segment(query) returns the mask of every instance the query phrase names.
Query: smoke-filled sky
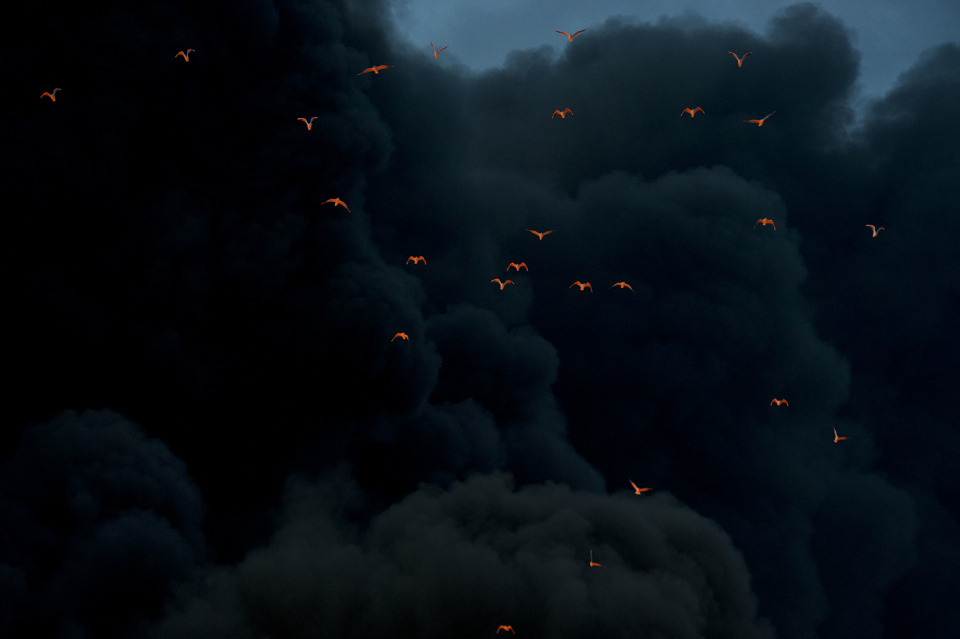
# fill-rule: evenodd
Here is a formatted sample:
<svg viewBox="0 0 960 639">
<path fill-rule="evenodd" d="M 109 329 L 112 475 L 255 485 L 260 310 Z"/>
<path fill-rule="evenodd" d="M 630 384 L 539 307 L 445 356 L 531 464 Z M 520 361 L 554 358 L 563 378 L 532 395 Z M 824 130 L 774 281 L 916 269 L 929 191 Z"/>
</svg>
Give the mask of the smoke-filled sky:
<svg viewBox="0 0 960 639">
<path fill-rule="evenodd" d="M 583 25 L 544 21 L 496 65 L 473 65 L 445 35 L 439 56 L 391 20 L 404 8 L 382 1 L 307 0 L 57 4 L 34 0 L 7 9 L 2 137 L 8 267 L 7 417 L 0 441 L 0 636 L 69 638 L 490 637 L 506 624 L 520 637 L 787 639 L 957 637 L 960 624 L 952 611 L 960 591 L 960 372 L 960 268 L 953 229 L 960 199 L 960 44 L 954 39 L 919 47 L 895 83 L 863 102 L 861 69 L 876 64 L 842 16 L 813 4 L 785 5 L 761 23 L 710 11 L 649 16 L 586 4 L 576 12 Z M 553 31 L 590 27 L 570 42 Z M 752 54 L 739 67 L 729 50 Z"/>
</svg>

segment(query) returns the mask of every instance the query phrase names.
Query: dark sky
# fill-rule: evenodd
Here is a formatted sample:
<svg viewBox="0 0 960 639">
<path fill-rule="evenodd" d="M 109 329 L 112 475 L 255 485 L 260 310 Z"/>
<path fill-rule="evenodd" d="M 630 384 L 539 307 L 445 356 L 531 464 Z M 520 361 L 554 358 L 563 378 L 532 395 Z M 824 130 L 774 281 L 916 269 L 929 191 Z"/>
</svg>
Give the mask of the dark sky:
<svg viewBox="0 0 960 639">
<path fill-rule="evenodd" d="M 501 66 L 478 73 L 403 38 L 387 3 L 308 0 L 57 4 L 33 0 L 5 8 L 3 133 L 7 271 L 7 415 L 0 439 L 0 636 L 70 638 L 490 637 L 505 623 L 520 637 L 787 639 L 957 637 L 960 623 L 951 611 L 960 593 L 960 372 L 960 268 L 953 231 L 960 199 L 960 43 L 927 48 L 889 91 L 854 113 L 862 55 L 842 21 L 811 3 L 785 7 L 761 30 L 689 15 L 652 22 L 596 15 L 596 25 L 563 47 L 516 49 Z M 754 53 L 739 68 L 728 50 Z M 761 127 L 743 122 L 775 112 Z M 653 491 L 635 496 L 630 481 Z"/>
</svg>

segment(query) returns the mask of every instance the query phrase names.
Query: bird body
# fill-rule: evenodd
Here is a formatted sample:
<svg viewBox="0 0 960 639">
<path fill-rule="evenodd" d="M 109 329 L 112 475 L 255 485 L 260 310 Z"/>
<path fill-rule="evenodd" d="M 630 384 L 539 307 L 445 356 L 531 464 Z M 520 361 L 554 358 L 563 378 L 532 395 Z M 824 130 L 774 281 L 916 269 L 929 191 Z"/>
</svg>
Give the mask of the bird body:
<svg viewBox="0 0 960 639">
<path fill-rule="evenodd" d="M 514 262 L 510 262 L 508 265 L 507 270 L 508 271 L 512 268 L 516 269 L 519 273 L 521 266 L 524 270 L 529 271 L 529 270 L 525 262 L 518 263 Z"/>
<path fill-rule="evenodd" d="M 500 290 L 503 290 L 506 285 L 509 284 L 514 284 L 516 283 L 509 279 L 502 281 L 498 278 L 496 278 L 491 280 L 491 282 L 495 282 L 499 284 Z"/>
<path fill-rule="evenodd" d="M 884 227 L 877 227 L 871 224 L 864 225 L 872 230 L 872 237 L 876 237 L 878 234 L 880 230 L 884 230 Z"/>
<path fill-rule="evenodd" d="M 432 47 L 435 59 L 438 59 L 439 55 L 439 53 L 449 47 L 445 46 L 438 50 L 434 47 L 433 43 L 431 41 L 431 47 Z"/>
<path fill-rule="evenodd" d="M 554 111 L 551 117 L 552 119 L 558 115 L 563 119 L 565 118 L 567 114 L 573 115 L 571 108 L 566 108 L 562 111 L 558 109 Z"/>
<path fill-rule="evenodd" d="M 756 119 L 744 120 L 742 121 L 749 123 L 755 123 L 759 126 L 763 126 L 763 124 L 769 117 L 775 113 L 775 111 L 760 119 Z"/>
<path fill-rule="evenodd" d="M 591 548 L 590 555 L 590 561 L 589 563 L 590 567 L 602 567 L 602 564 L 593 561 L 592 549 Z"/>
<path fill-rule="evenodd" d="M 501 630 L 512 632 L 510 633 L 516 634 L 512 626 L 513 625 L 500 625 L 497 630 L 498 635 Z"/>
<path fill-rule="evenodd" d="M 402 332 L 397 332 L 390 341 L 392 342 L 398 338 L 398 337 L 402 339 L 403 340 L 408 341 L 409 337 L 406 333 Z"/>
<path fill-rule="evenodd" d="M 542 232 L 540 232 L 530 229 L 524 229 L 538 236 L 539 239 L 542 240 L 544 236 L 553 232 L 554 232 L 554 230 L 550 230 Z"/>
<path fill-rule="evenodd" d="M 738 63 L 738 67 L 742 67 L 743 61 L 744 59 L 750 55 L 752 55 L 752 52 L 750 52 L 746 53 L 741 56 L 736 56 L 738 55 L 731 51 L 728 52 L 736 58 Z"/>
<path fill-rule="evenodd" d="M 646 492 L 652 491 L 652 488 L 648 487 L 642 487 L 644 488 L 639 487 L 631 480 L 629 480 L 635 491 L 635 494 L 642 495 Z"/>
<path fill-rule="evenodd" d="M 378 75 L 381 70 L 389 68 L 393 68 L 393 65 L 378 65 L 376 66 L 370 67 L 361 71 L 358 75 L 362 75 L 371 72 Z"/>
<path fill-rule="evenodd" d="M 689 113 L 691 117 L 695 117 L 696 112 L 705 113 L 703 109 L 699 106 L 694 108 L 685 108 L 681 113 L 681 118 L 684 113 Z"/>
<path fill-rule="evenodd" d="M 592 287 L 590 282 L 586 282 L 582 283 L 578 280 L 572 284 L 567 288 L 571 288 L 575 286 L 579 286 L 580 290 L 582 291 L 589 287 L 591 294 L 593 291 Z"/>
<path fill-rule="evenodd" d="M 330 198 L 321 204 L 331 203 L 335 206 L 343 206 L 350 213 L 350 209 L 341 199 L 337 198 Z"/>
<path fill-rule="evenodd" d="M 786 399 L 781 399 L 775 398 L 771 400 L 770 404 L 771 406 L 775 404 L 779 406 L 779 405 L 783 404 L 784 405 L 789 406 L 789 404 Z"/>
<path fill-rule="evenodd" d="M 572 42 L 573 38 L 580 33 L 582 33 L 586 29 L 582 29 L 577 31 L 572 34 L 566 33 L 567 32 L 557 30 L 556 32 L 565 36 L 568 37 L 569 41 Z"/>
<path fill-rule="evenodd" d="M 56 101 L 56 97 L 55 96 L 58 91 L 62 89 L 59 88 L 55 88 L 52 93 L 50 92 L 44 92 L 40 95 L 41 99 L 45 97 L 49 97 L 51 101 L 55 102 Z"/>
<path fill-rule="evenodd" d="M 766 218 L 758 219 L 754 226 L 754 228 L 755 228 L 757 224 L 762 224 L 760 225 L 765 226 L 768 224 L 772 225 L 774 230 L 776 230 L 776 227 L 774 222 L 770 219 Z"/>
<path fill-rule="evenodd" d="M 634 290 L 631 285 L 625 282 L 621 281 L 622 282 L 617 282 L 613 284 L 610 288 L 616 287 L 620 287 L 621 289 L 626 288 L 632 291 L 634 291 Z"/>
<path fill-rule="evenodd" d="M 841 437 L 838 434 L 835 427 L 834 426 L 833 431 L 835 436 L 834 443 L 836 443 L 840 441 L 841 440 L 845 440 L 849 438 L 846 436 Z"/>
<path fill-rule="evenodd" d="M 426 266 L 426 261 L 423 255 L 414 257 L 416 256 L 412 256 L 412 255 L 407 258 L 406 263 L 413 261 L 415 265 L 416 264 L 420 262 L 423 262 Z"/>
<path fill-rule="evenodd" d="M 189 48 L 185 51 L 179 51 L 175 56 L 175 58 L 179 57 L 183 57 L 185 62 L 189 62 L 189 57 L 190 53 L 194 52 L 196 50 Z"/>
<path fill-rule="evenodd" d="M 312 128 L 312 124 L 317 118 L 317 116 L 314 116 L 309 119 L 309 122 L 306 118 L 302 117 L 299 117 L 298 120 L 304 122 L 306 125 L 309 132 Z"/>
</svg>

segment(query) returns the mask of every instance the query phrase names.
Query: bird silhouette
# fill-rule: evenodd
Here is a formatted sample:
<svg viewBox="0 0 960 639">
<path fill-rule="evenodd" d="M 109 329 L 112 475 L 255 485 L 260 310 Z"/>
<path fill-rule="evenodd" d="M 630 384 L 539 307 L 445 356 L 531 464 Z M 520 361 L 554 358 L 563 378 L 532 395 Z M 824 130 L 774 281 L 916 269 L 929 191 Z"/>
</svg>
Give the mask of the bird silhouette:
<svg viewBox="0 0 960 639">
<path fill-rule="evenodd" d="M 539 239 L 542 240 L 544 236 L 553 232 L 554 232 L 554 230 L 550 230 L 542 232 L 540 232 L 530 229 L 524 229 L 538 236 Z"/>
<path fill-rule="evenodd" d="M 397 332 L 391 339 L 390 341 L 392 342 L 399 337 L 403 340 L 408 341 L 409 337 L 406 333 L 402 332 Z"/>
<path fill-rule="evenodd" d="M 420 262 L 423 262 L 426 266 L 426 261 L 423 255 L 414 257 L 416 256 L 412 256 L 412 255 L 407 258 L 406 263 L 413 261 L 415 265 L 416 264 Z"/>
<path fill-rule="evenodd" d="M 393 65 L 378 65 L 365 69 L 356 75 L 362 75 L 371 72 L 378 75 L 381 70 L 389 68 L 393 68 Z"/>
<path fill-rule="evenodd" d="M 321 203 L 324 204 L 329 203 L 333 203 L 335 207 L 339 205 L 344 207 L 349 213 L 350 211 L 349 207 L 341 199 L 337 198 L 331 198 Z"/>
<path fill-rule="evenodd" d="M 630 290 L 635 292 L 631 285 L 625 282 L 621 281 L 622 282 L 617 282 L 613 284 L 610 288 L 616 287 L 620 287 L 621 289 L 626 288 Z"/>
<path fill-rule="evenodd" d="M 836 443 L 841 440 L 845 440 L 849 438 L 846 436 L 840 437 L 842 436 L 838 436 L 837 432 L 835 427 L 834 426 L 833 431 L 835 436 L 834 443 Z"/>
<path fill-rule="evenodd" d="M 741 56 L 736 56 L 738 55 L 731 51 L 727 53 L 729 53 L 734 56 L 737 60 L 738 63 L 738 67 L 742 67 L 743 61 L 744 59 L 750 55 L 752 55 L 752 52 L 750 52 L 746 53 Z"/>
<path fill-rule="evenodd" d="M 562 111 L 558 109 L 554 111 L 551 117 L 552 119 L 559 115 L 563 120 L 566 116 L 566 114 L 574 114 L 570 108 L 566 108 Z"/>
<path fill-rule="evenodd" d="M 769 114 L 761 119 L 757 119 L 743 120 L 744 122 L 751 123 L 755 123 L 759 126 L 763 126 L 763 124 L 769 117 L 775 113 L 775 111 Z"/>
<path fill-rule="evenodd" d="M 590 551 L 590 564 L 589 562 L 590 567 L 602 567 L 602 564 L 594 562 L 593 560 L 592 549 Z"/>
<path fill-rule="evenodd" d="M 648 487 L 644 487 L 642 488 L 638 487 L 636 483 L 631 480 L 629 480 L 635 491 L 635 494 L 642 495 L 646 492 L 652 491 L 652 488 Z"/>
<path fill-rule="evenodd" d="M 773 398 L 770 403 L 771 406 L 775 404 L 779 406 L 779 405 L 783 404 L 784 405 L 789 406 L 789 404 L 786 399 L 783 399 Z"/>
<path fill-rule="evenodd" d="M 686 113 L 690 113 L 691 117 L 695 117 L 695 113 L 698 112 L 705 113 L 703 109 L 699 106 L 694 108 L 686 108 L 681 112 L 681 116 Z"/>
<path fill-rule="evenodd" d="M 496 278 L 491 280 L 491 282 L 495 282 L 499 284 L 500 288 L 500 290 L 503 290 L 506 285 L 509 284 L 514 284 L 516 283 L 509 279 L 502 281 L 498 278 Z"/>
<path fill-rule="evenodd" d="M 508 265 L 507 270 L 508 272 L 511 268 L 515 268 L 519 272 L 521 266 L 524 270 L 529 271 L 529 270 L 525 262 L 517 263 L 511 261 Z"/>
<path fill-rule="evenodd" d="M 190 53 L 195 52 L 195 49 L 189 48 L 185 51 L 179 51 L 175 56 L 175 58 L 179 57 L 183 57 L 185 62 L 189 62 L 189 57 Z"/>
<path fill-rule="evenodd" d="M 591 294 L 593 290 L 590 282 L 581 283 L 579 280 L 572 284 L 567 288 L 571 288 L 575 286 L 579 286 L 580 290 L 582 291 L 589 287 Z"/>
<path fill-rule="evenodd" d="M 586 30 L 585 29 L 581 29 L 571 34 L 565 33 L 567 32 L 557 30 L 556 32 L 565 36 L 572 42 L 573 38 L 580 33 L 581 33 Z"/>
<path fill-rule="evenodd" d="M 431 41 L 431 47 L 432 47 L 435 59 L 438 59 L 439 55 L 439 53 L 449 47 L 445 46 L 438 50 L 434 47 L 433 43 Z"/>
<path fill-rule="evenodd" d="M 772 225 L 775 231 L 776 227 L 774 222 L 770 219 L 766 218 L 761 218 L 763 219 L 758 219 L 754 226 L 754 228 L 755 228 L 757 224 L 762 224 L 760 225 L 765 226 L 768 224 Z"/>
<path fill-rule="evenodd" d="M 299 117 L 298 120 L 303 122 L 306 124 L 308 131 L 312 129 L 312 125 L 313 121 L 317 119 L 317 116 L 314 116 L 309 119 L 309 122 L 307 119 L 303 117 Z"/>
<path fill-rule="evenodd" d="M 876 237 L 878 234 L 880 230 L 884 230 L 884 227 L 875 227 L 875 226 L 871 224 L 864 225 L 872 230 L 872 237 Z"/>
<path fill-rule="evenodd" d="M 497 635 L 502 630 L 511 632 L 511 633 L 515 634 L 515 632 L 512 626 L 513 625 L 500 625 L 497 630 Z"/>
<path fill-rule="evenodd" d="M 55 88 L 52 93 L 50 92 L 46 92 L 46 91 L 41 94 L 41 99 L 45 97 L 49 97 L 51 101 L 55 102 L 56 101 L 56 97 L 55 96 L 58 91 L 62 89 L 59 88 Z"/>
</svg>

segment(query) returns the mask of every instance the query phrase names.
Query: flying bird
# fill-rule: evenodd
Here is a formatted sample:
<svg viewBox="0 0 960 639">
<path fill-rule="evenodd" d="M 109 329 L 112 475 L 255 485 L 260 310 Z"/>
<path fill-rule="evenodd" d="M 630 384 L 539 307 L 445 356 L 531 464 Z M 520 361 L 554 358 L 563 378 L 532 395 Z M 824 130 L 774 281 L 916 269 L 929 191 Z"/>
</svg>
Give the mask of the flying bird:
<svg viewBox="0 0 960 639">
<path fill-rule="evenodd" d="M 743 120 L 744 122 L 751 123 L 755 123 L 759 125 L 757 126 L 763 126 L 764 121 L 769 118 L 769 117 L 775 113 L 775 111 L 769 114 L 761 119 L 757 119 Z"/>
<path fill-rule="evenodd" d="M 378 65 L 376 66 L 370 67 L 362 71 L 358 75 L 362 75 L 371 72 L 375 74 L 379 74 L 379 71 L 385 69 L 389 68 L 393 68 L 393 65 Z"/>
<path fill-rule="evenodd" d="M 500 288 L 500 290 L 503 290 L 506 285 L 509 284 L 514 284 L 516 283 L 511 280 L 507 279 L 506 281 L 502 281 L 498 278 L 496 278 L 491 280 L 491 282 L 495 282 L 499 284 Z"/>
<path fill-rule="evenodd" d="M 508 272 L 511 268 L 515 268 L 519 272 L 521 266 L 524 270 L 529 271 L 529 270 L 525 262 L 517 263 L 511 261 L 508 265 L 507 270 Z"/>
<path fill-rule="evenodd" d="M 640 495 L 644 494 L 646 492 L 652 491 L 652 488 L 646 487 L 641 488 L 636 485 L 632 480 L 629 480 L 635 491 L 635 494 Z"/>
<path fill-rule="evenodd" d="M 554 232 L 554 230 L 547 230 L 549 231 L 540 232 L 530 229 L 524 229 L 538 236 L 539 239 L 542 240 L 544 236 L 550 233 Z"/>
<path fill-rule="evenodd" d="M 558 115 L 563 119 L 566 117 L 566 114 L 574 114 L 570 108 L 566 108 L 562 111 L 558 109 L 554 111 L 551 117 L 552 119 Z"/>
<path fill-rule="evenodd" d="M 744 59 L 750 55 L 752 55 L 752 52 L 750 52 L 746 53 L 741 56 L 737 56 L 734 52 L 731 51 L 727 53 L 729 53 L 734 56 L 737 60 L 738 64 L 738 67 L 742 67 L 743 61 Z"/>
<path fill-rule="evenodd" d="M 579 280 L 572 284 L 567 288 L 571 288 L 575 286 L 579 286 L 580 290 L 582 291 L 589 287 L 591 294 L 593 291 L 590 282 L 581 283 Z"/>
<path fill-rule="evenodd" d="M 439 53 L 449 47 L 446 46 L 442 47 L 439 51 L 434 46 L 432 42 L 431 43 L 431 47 L 432 47 L 435 59 L 438 59 L 439 55 Z"/>
<path fill-rule="evenodd" d="M 774 222 L 770 219 L 766 218 L 763 218 L 758 220 L 757 221 L 754 226 L 754 228 L 755 228 L 757 224 L 762 224 L 760 225 L 765 226 L 768 224 L 772 225 L 775 231 L 776 227 Z"/>
<path fill-rule="evenodd" d="M 195 52 L 195 49 L 189 48 L 185 51 L 179 51 L 175 56 L 175 58 L 180 57 L 184 58 L 185 62 L 189 62 L 189 57 L 190 53 Z"/>
<path fill-rule="evenodd" d="M 349 207 L 341 199 L 337 198 L 331 198 L 321 203 L 324 204 L 329 203 L 333 203 L 335 207 L 338 205 L 343 206 L 349 213 L 350 211 Z"/>
<path fill-rule="evenodd" d="M 313 121 L 317 119 L 317 116 L 314 116 L 309 119 L 309 122 L 307 119 L 303 117 L 299 117 L 298 120 L 304 122 L 306 125 L 309 132 L 311 130 Z"/>
<path fill-rule="evenodd" d="M 788 400 L 784 399 L 773 398 L 770 403 L 771 406 L 775 404 L 779 406 L 779 405 L 783 404 L 784 405 L 789 406 Z"/>
<path fill-rule="evenodd" d="M 412 255 L 407 258 L 406 263 L 413 261 L 415 265 L 416 264 L 420 262 L 423 262 L 426 266 L 426 261 L 423 255 L 414 257 L 416 256 L 412 256 Z"/>
<path fill-rule="evenodd" d="M 515 634 L 515 632 L 512 626 L 513 625 L 500 625 L 497 630 L 497 635 L 502 630 L 511 632 L 511 633 Z"/>
<path fill-rule="evenodd" d="M 50 92 L 46 92 L 46 91 L 41 94 L 41 99 L 45 97 L 49 97 L 51 101 L 56 101 L 56 99 L 55 94 L 60 90 L 62 89 L 58 88 L 55 88 L 52 93 Z"/>
<path fill-rule="evenodd" d="M 390 341 L 392 342 L 399 337 L 406 341 L 410 340 L 409 339 L 408 335 L 406 333 L 402 332 L 397 332 Z"/>
<path fill-rule="evenodd" d="M 872 237 L 876 237 L 878 234 L 880 230 L 884 230 L 884 227 L 875 227 L 875 226 L 871 224 L 864 225 L 872 230 Z"/>
<path fill-rule="evenodd" d="M 837 433 L 836 429 L 834 426 L 833 431 L 835 436 L 834 443 L 836 443 L 841 440 L 845 440 L 849 438 L 847 436 L 839 437 Z"/>
<path fill-rule="evenodd" d="M 610 288 L 616 287 L 620 287 L 621 289 L 626 288 L 630 290 L 635 292 L 631 285 L 625 282 L 621 281 L 622 282 L 617 282 L 613 284 Z"/>
<path fill-rule="evenodd" d="M 567 33 L 566 32 L 557 30 L 556 32 L 565 36 L 572 42 L 573 38 L 580 33 L 581 33 L 586 30 L 584 28 L 573 33 L 572 35 Z"/>
<path fill-rule="evenodd" d="M 590 564 L 589 562 L 590 567 L 602 567 L 602 564 L 594 562 L 593 560 L 592 549 L 590 551 Z"/>
<path fill-rule="evenodd" d="M 681 116 L 686 113 L 690 113 L 691 117 L 695 117 L 695 113 L 698 112 L 705 113 L 703 109 L 699 106 L 694 108 L 686 108 L 681 112 Z"/>
</svg>

